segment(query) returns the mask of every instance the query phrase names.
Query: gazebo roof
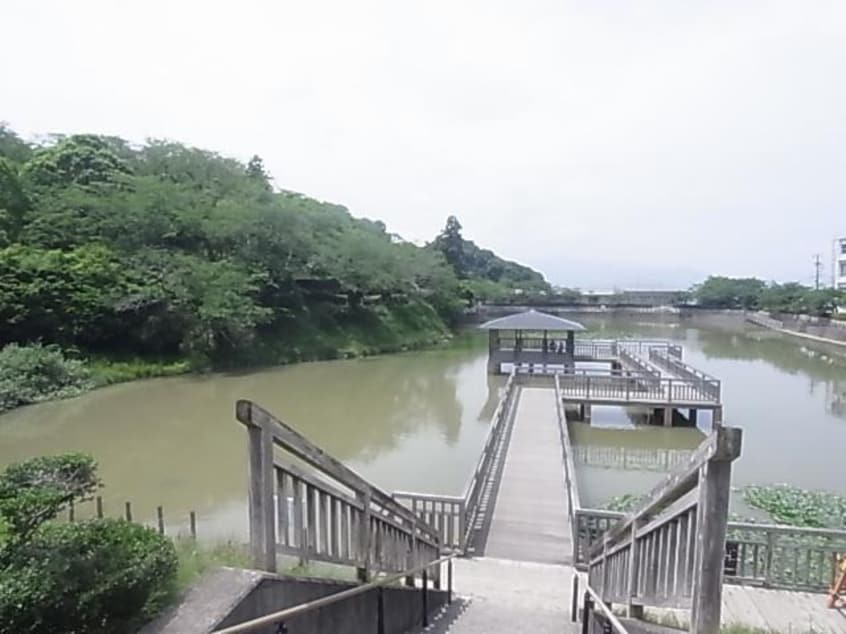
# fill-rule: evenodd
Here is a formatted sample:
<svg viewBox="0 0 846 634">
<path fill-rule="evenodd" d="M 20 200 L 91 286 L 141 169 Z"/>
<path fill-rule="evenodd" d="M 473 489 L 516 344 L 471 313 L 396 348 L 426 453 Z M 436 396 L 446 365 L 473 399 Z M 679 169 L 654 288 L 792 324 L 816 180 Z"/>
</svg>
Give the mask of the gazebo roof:
<svg viewBox="0 0 846 634">
<path fill-rule="evenodd" d="M 527 311 L 506 316 L 489 321 L 480 325 L 479 329 L 494 330 L 511 330 L 582 331 L 586 330 L 583 324 L 531 309 Z"/>
</svg>

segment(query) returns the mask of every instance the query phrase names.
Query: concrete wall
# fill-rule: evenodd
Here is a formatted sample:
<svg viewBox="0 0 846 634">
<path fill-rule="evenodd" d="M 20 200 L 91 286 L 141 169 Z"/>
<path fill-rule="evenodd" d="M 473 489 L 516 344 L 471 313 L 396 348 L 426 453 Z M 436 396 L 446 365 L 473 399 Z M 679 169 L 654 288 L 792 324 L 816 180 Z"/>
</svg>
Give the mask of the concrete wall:
<svg viewBox="0 0 846 634">
<path fill-rule="evenodd" d="M 846 322 L 817 317 L 813 317 L 805 315 L 796 315 L 777 313 L 771 313 L 771 317 L 782 322 L 785 329 L 825 338 L 846 342 Z"/>
<path fill-rule="evenodd" d="M 280 576 L 254 571 L 223 569 L 210 574 L 193 587 L 180 604 L 143 629 L 141 634 L 204 634 L 354 587 L 355 583 L 318 579 Z M 362 632 L 377 632 L 377 592 L 375 590 L 302 615 L 285 622 L 288 634 L 316 634 L 320 633 L 355 634 Z M 400 634 L 422 624 L 422 589 L 392 586 L 384 588 L 385 630 L 386 634 Z M 447 603 L 447 592 L 429 589 L 428 594 L 428 607 L 431 616 Z M 262 634 L 276 634 L 276 625 L 256 631 Z"/>
<path fill-rule="evenodd" d="M 299 604 L 353 587 L 356 584 L 311 579 L 283 578 L 266 578 L 240 603 L 219 626 L 224 627 L 246 621 L 271 612 Z M 375 632 L 377 625 L 377 592 L 373 591 L 305 614 L 286 622 L 288 634 L 317 634 L 331 632 L 337 634 L 356 634 L 362 632 Z M 398 587 L 385 587 L 384 591 L 385 629 L 386 634 L 400 634 L 422 624 L 422 590 Z M 428 593 L 428 605 L 430 615 L 445 605 L 447 596 L 445 591 L 435 591 L 430 589 Z M 277 630 L 273 627 L 265 630 L 268 634 L 273 634 Z"/>
</svg>

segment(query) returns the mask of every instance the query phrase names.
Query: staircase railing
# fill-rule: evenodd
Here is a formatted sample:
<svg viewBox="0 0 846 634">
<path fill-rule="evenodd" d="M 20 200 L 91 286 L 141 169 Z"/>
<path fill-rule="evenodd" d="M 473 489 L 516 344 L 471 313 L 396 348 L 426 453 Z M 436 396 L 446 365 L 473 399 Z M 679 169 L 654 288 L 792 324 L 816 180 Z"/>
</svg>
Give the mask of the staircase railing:
<svg viewBox="0 0 846 634">
<path fill-rule="evenodd" d="M 515 368 L 510 374 L 506 382 L 503 394 L 492 417 L 492 421 L 477 463 L 466 484 L 462 495 L 454 496 L 402 491 L 395 491 L 392 496 L 438 532 L 442 548 L 464 550 L 471 546 L 473 531 L 479 528 L 485 508 L 484 492 L 494 469 L 510 419 L 518 386 L 517 381 L 517 372 Z"/>
<path fill-rule="evenodd" d="M 249 439 L 249 519 L 251 551 L 254 565 L 259 569 L 275 572 L 277 553 L 296 554 L 302 561 L 317 560 L 357 567 L 358 579 L 366 581 L 373 570 L 396 572 L 437 559 L 441 549 L 438 531 L 399 503 L 255 403 L 241 399 L 236 406 L 236 418 L 247 427 Z M 299 467 L 294 460 L 310 465 L 313 471 Z M 276 449 L 281 449 L 285 455 L 277 455 Z"/>
<path fill-rule="evenodd" d="M 429 626 L 430 614 L 428 596 L 430 581 L 434 580 L 434 589 L 440 590 L 440 566 L 447 563 L 447 604 L 452 603 L 453 567 L 454 553 L 435 560 L 425 563 L 389 576 L 385 576 L 371 582 L 293 606 L 235 625 L 216 630 L 213 634 L 245 634 L 250 632 L 267 631 L 272 626 L 276 626 L 275 632 L 287 632 L 286 623 L 304 615 L 340 602 L 357 598 L 372 592 L 376 593 L 375 631 L 379 634 L 384 634 L 386 626 L 384 587 L 405 580 L 414 579 L 416 575 L 420 574 L 420 625 L 424 628 Z M 428 573 L 433 567 L 437 570 L 435 576 Z M 417 610 L 416 603 L 404 603 Z"/>
<path fill-rule="evenodd" d="M 668 371 L 675 374 L 682 379 L 688 379 L 697 383 L 702 391 L 710 396 L 716 401 L 720 401 L 721 389 L 721 384 L 719 380 L 673 357 L 658 350 L 650 350 L 649 355 L 649 360 L 658 366 L 663 368 Z"/>
<path fill-rule="evenodd" d="M 730 492 L 731 464 L 740 454 L 742 431 L 735 428 L 717 427 L 692 455 L 687 464 L 671 473 L 649 496 L 647 502 L 612 528 L 592 547 L 589 568 L 589 582 L 597 591 L 604 602 L 628 604 L 634 614 L 648 606 L 691 609 L 691 631 L 695 634 L 715 634 L 719 631 L 724 554 Z"/>
<path fill-rule="evenodd" d="M 575 575 L 573 582 L 571 621 L 581 623 L 581 634 L 628 634 L 628 630 L 620 620 L 602 600 L 599 595 L 590 585 L 586 585 L 581 604 L 579 607 L 579 578 Z"/>
</svg>

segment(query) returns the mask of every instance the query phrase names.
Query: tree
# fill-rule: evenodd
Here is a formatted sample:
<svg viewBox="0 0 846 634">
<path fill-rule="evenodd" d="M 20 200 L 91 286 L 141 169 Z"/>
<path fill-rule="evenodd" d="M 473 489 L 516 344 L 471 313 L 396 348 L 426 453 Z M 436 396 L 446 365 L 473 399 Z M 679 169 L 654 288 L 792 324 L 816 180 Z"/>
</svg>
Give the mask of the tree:
<svg viewBox="0 0 846 634">
<path fill-rule="evenodd" d="M 4 122 L 0 122 L 0 158 L 4 158 L 18 164 L 26 162 L 30 157 L 32 153 L 31 147 L 24 141 Z"/>
<path fill-rule="evenodd" d="M 759 306 L 760 297 L 766 286 L 764 281 L 754 278 L 731 278 L 719 276 L 711 276 L 702 283 L 693 288 L 692 294 L 701 306 L 710 308 L 747 309 L 753 309 Z"/>
<path fill-rule="evenodd" d="M 25 213 L 29 206 L 29 201 L 19 180 L 17 167 L 9 159 L 0 157 L 0 244 L 15 240 L 23 224 Z"/>
<path fill-rule="evenodd" d="M 63 139 L 54 145 L 36 151 L 32 158 L 23 166 L 22 176 L 29 186 L 38 192 L 56 187 L 80 186 L 86 188 L 94 188 L 99 185 L 114 184 L 130 171 L 128 167 L 112 150 L 109 142 L 94 135 L 74 135 Z"/>
<path fill-rule="evenodd" d="M 450 215 L 447 219 L 445 227 L 435 240 L 434 245 L 444 256 L 459 278 L 465 277 L 466 271 L 466 267 L 464 251 L 464 241 L 461 233 L 462 226 L 456 216 Z"/>
<path fill-rule="evenodd" d="M 258 155 L 254 155 L 249 161 L 246 168 L 246 173 L 249 178 L 259 184 L 263 188 L 269 191 L 272 189 L 270 184 L 271 178 L 264 168 L 263 160 Z"/>
</svg>

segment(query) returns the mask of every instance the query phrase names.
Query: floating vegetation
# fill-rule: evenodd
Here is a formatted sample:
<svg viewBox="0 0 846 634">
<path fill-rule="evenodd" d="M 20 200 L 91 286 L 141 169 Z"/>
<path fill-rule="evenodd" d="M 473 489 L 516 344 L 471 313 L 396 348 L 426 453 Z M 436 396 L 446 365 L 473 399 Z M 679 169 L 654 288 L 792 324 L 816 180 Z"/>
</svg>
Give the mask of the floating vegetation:
<svg viewBox="0 0 846 634">
<path fill-rule="evenodd" d="M 846 528 L 846 496 L 820 491 L 811 491 L 785 484 L 778 485 L 749 485 L 741 489 L 744 501 L 750 506 L 766 512 L 776 523 L 802 527 L 841 529 Z"/>
<path fill-rule="evenodd" d="M 619 496 L 614 496 L 603 505 L 604 510 L 627 513 L 634 510 L 639 506 L 646 501 L 646 496 L 627 493 Z"/>
</svg>

